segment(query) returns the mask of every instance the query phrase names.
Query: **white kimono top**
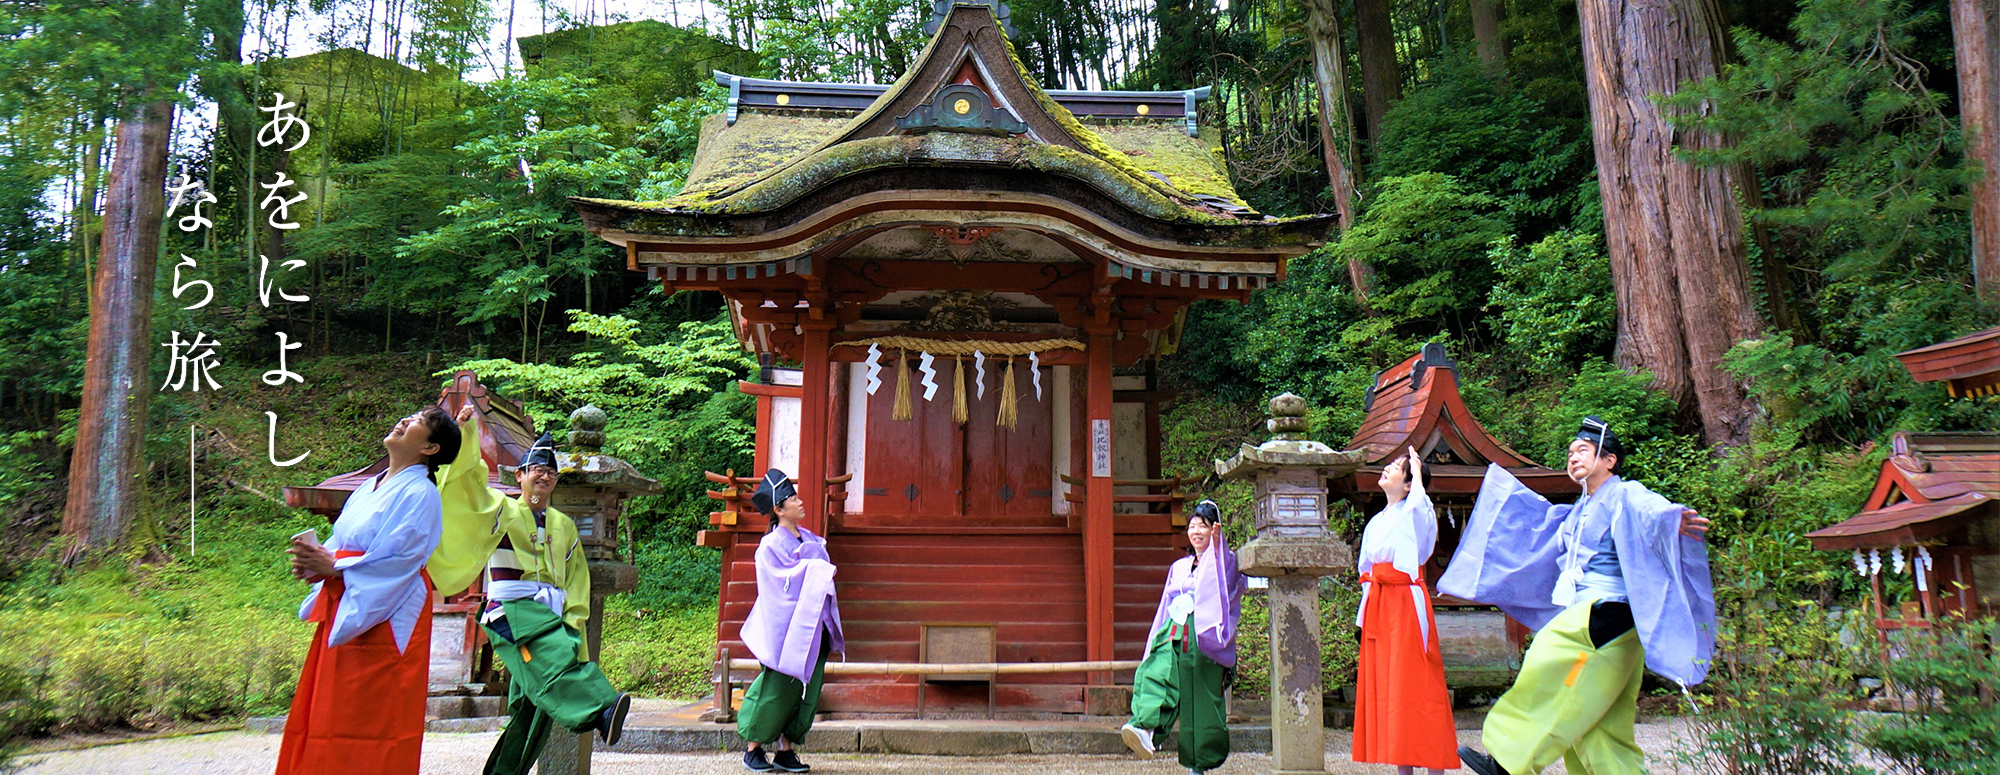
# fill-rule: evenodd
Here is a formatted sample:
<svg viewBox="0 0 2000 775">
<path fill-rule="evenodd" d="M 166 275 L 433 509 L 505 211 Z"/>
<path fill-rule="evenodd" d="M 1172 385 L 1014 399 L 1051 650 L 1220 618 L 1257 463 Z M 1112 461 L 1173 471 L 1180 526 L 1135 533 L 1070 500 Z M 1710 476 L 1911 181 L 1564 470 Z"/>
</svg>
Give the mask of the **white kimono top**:
<svg viewBox="0 0 2000 775">
<path fill-rule="evenodd" d="M 1416 479 L 1406 497 L 1374 515 L 1365 527 L 1357 557 L 1357 570 L 1365 574 L 1377 563 L 1387 563 L 1419 582 L 1423 579 L 1421 568 L 1433 554 L 1437 536 L 1437 515 L 1420 479 Z M 1421 640 L 1428 649 L 1429 617 L 1424 616 L 1426 587 L 1413 583 L 1409 588 L 1420 625 Z M 1375 585 L 1364 581 L 1362 598 L 1355 622 L 1357 627 L 1363 626 L 1369 598 Z"/>
<path fill-rule="evenodd" d="M 347 500 L 324 547 L 330 552 L 360 551 L 364 554 L 336 559 L 333 566 L 342 572 L 344 588 L 328 634 L 328 647 L 338 647 L 386 620 L 390 624 L 399 652 L 405 650 L 417 620 L 429 601 L 429 589 L 420 573 L 442 537 L 441 495 L 423 465 L 411 465 L 392 475 L 380 475 L 357 488 Z M 316 582 L 300 607 L 299 618 L 308 618 L 322 590 L 323 582 Z"/>
</svg>

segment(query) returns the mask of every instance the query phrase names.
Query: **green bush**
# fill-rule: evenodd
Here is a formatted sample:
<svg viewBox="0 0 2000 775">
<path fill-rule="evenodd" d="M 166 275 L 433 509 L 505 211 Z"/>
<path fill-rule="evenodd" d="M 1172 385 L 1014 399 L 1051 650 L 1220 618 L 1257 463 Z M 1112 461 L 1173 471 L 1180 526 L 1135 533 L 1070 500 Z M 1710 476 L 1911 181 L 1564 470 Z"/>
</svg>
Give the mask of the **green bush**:
<svg viewBox="0 0 2000 775">
<path fill-rule="evenodd" d="M 2000 621 L 1990 620 L 1943 623 L 1936 631 L 1906 630 L 1898 643 L 1901 653 L 1883 669 L 1892 691 L 1915 702 L 1901 713 L 1887 715 L 1864 735 L 1866 745 L 1892 764 L 1890 771 L 1899 775 L 1993 775 L 2000 772 L 2000 706 L 1994 703 L 1995 692 L 2000 692 L 2000 657 L 1994 653 L 1995 634 L 2000 632 Z"/>
<path fill-rule="evenodd" d="M 1688 717 L 1689 730 L 1674 753 L 1681 764 L 1697 773 L 1720 775 L 1857 775 L 1866 771 L 1855 764 L 1850 745 L 1853 733 L 1852 703 L 1860 698 L 1854 680 L 1856 648 L 1843 641 L 1843 633 L 1866 632 L 1869 624 L 1857 615 L 1836 616 L 1812 601 L 1786 600 L 1741 589 L 1734 593 L 1719 584 L 1718 593 L 1725 615 L 1720 622 L 1715 663 L 1697 703 L 1698 712 Z"/>
<path fill-rule="evenodd" d="M 713 693 L 712 672 L 716 649 L 716 610 L 712 596 L 706 606 L 660 610 L 633 608 L 617 597 L 606 608 L 600 664 L 610 681 L 624 691 L 678 699 L 692 699 Z"/>
<path fill-rule="evenodd" d="M 1517 246 L 1513 236 L 1506 237 L 1489 253 L 1500 280 L 1492 289 L 1487 310 L 1498 312 L 1497 328 L 1505 350 L 1515 358 L 1515 367 L 1534 373 L 1560 373 L 1583 363 L 1590 355 L 1609 351 L 1615 333 L 1616 311 L 1609 265 L 1603 252 L 1601 235 L 1563 229 L 1523 249 Z"/>
<path fill-rule="evenodd" d="M 0 749 L 4 749 L 11 741 L 44 733 L 56 724 L 56 707 L 47 694 L 47 665 L 17 665 L 0 663 Z M 4 769 L 5 751 L 0 750 L 0 769 Z"/>
</svg>

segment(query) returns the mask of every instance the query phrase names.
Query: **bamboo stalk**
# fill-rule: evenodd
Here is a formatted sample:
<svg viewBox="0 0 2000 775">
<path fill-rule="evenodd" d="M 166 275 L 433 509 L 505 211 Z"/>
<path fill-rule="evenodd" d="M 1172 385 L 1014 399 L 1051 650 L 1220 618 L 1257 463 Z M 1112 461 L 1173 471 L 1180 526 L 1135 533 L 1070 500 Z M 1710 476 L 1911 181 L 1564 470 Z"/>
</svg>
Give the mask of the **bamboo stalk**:
<svg viewBox="0 0 2000 775">
<path fill-rule="evenodd" d="M 827 662 L 824 667 L 825 675 L 925 675 L 948 674 L 1039 674 L 1135 670 L 1141 662 L 1135 660 L 1026 663 L 903 663 L 881 662 Z M 729 659 L 730 670 L 753 670 L 762 668 L 756 659 Z"/>
</svg>

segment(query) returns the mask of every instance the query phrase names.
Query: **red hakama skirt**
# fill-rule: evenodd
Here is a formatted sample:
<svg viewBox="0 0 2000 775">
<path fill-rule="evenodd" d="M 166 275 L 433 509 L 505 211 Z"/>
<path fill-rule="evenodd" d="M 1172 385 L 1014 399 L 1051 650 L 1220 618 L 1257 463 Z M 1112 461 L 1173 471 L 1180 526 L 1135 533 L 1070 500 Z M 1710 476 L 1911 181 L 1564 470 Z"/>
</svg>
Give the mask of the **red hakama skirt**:
<svg viewBox="0 0 2000 775">
<path fill-rule="evenodd" d="M 417 775 L 425 724 L 432 614 L 427 599 L 404 650 L 399 653 L 390 622 L 384 621 L 337 648 L 327 646 L 328 634 L 344 589 L 341 578 L 327 579 L 308 619 L 318 624 L 286 723 L 275 774 L 279 775 Z M 355 557 L 362 553 L 343 549 L 335 558 Z M 427 589 L 435 590 L 426 571 L 422 573 Z"/>
<path fill-rule="evenodd" d="M 1435 619 L 1423 581 L 1409 576 L 1387 563 L 1377 563 L 1361 577 L 1373 585 L 1366 602 L 1360 644 L 1352 753 L 1353 761 L 1452 770 L 1460 766 L 1453 717 L 1446 685 Z M 1425 592 L 1421 611 L 1409 591 L 1413 587 Z"/>
</svg>

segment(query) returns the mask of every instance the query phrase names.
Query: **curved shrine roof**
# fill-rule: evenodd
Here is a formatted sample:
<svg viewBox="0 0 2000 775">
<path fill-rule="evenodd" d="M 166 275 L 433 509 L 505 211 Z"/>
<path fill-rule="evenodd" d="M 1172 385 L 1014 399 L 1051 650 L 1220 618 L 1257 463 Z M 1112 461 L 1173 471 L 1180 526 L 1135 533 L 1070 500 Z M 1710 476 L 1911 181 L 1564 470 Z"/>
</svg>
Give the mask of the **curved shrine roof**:
<svg viewBox="0 0 2000 775">
<path fill-rule="evenodd" d="M 1900 433 L 1893 435 L 1891 456 L 1882 464 L 1876 485 L 1862 511 L 1850 519 L 1808 534 L 1815 548 L 1823 550 L 1906 546 L 1943 539 L 1969 521 L 1996 515 L 1991 503 L 2000 496 L 2000 433 Z"/>
<path fill-rule="evenodd" d="M 1254 211 L 1231 186 L 1217 133 L 1197 130 L 1191 114 L 1207 89 L 1178 92 L 1048 92 L 1027 75 L 988 5 L 953 5 L 913 67 L 892 85 L 816 84 L 716 75 L 733 90 L 730 111 L 706 120 L 683 193 L 657 202 L 580 198 L 572 200 L 594 233 L 631 251 L 631 265 L 721 266 L 803 258 L 831 243 L 898 223 L 1002 224 L 1104 239 L 1081 249 L 1140 259 L 1142 270 L 1244 272 L 1245 267 L 1175 267 L 1150 261 L 1155 256 L 1256 262 L 1258 274 L 1276 276 L 1281 260 L 1318 246 L 1333 225 L 1331 215 L 1276 219 Z M 770 238 L 786 230 L 830 233 L 826 240 Z"/>
<path fill-rule="evenodd" d="M 1545 496 L 1575 496 L 1578 487 L 1562 472 L 1538 464 L 1493 437 L 1472 415 L 1459 392 L 1456 367 L 1441 345 L 1425 344 L 1419 353 L 1379 373 L 1364 400 L 1365 416 L 1359 429 L 1344 447 L 1364 452 L 1365 466 L 1352 478 L 1351 491 L 1378 491 L 1376 480 L 1384 466 L 1413 446 L 1432 469 L 1432 492 L 1466 494 L 1478 492 L 1487 464 L 1497 464 L 1509 470 L 1526 485 Z"/>
</svg>

